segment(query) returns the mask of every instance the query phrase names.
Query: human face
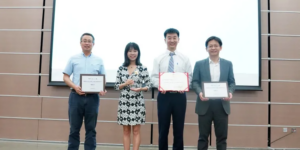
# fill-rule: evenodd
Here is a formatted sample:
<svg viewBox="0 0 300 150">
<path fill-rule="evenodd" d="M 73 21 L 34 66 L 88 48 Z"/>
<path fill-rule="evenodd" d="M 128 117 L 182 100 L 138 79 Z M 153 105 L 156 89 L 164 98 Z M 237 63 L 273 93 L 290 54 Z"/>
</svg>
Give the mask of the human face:
<svg viewBox="0 0 300 150">
<path fill-rule="evenodd" d="M 210 56 L 219 56 L 219 52 L 220 52 L 222 48 L 216 40 L 212 40 L 208 42 L 207 51 L 208 52 Z"/>
<path fill-rule="evenodd" d="M 82 50 L 85 52 L 90 52 L 92 49 L 94 45 L 93 40 L 93 38 L 92 37 L 88 35 L 84 35 L 82 38 L 80 43 L 81 43 Z"/>
<path fill-rule="evenodd" d="M 168 33 L 166 36 L 165 43 L 166 41 L 168 50 L 174 51 L 175 50 L 176 50 L 177 45 L 179 42 L 179 38 L 176 33 Z"/>
<path fill-rule="evenodd" d="M 136 50 L 132 48 L 127 52 L 127 55 L 130 61 L 135 61 L 137 59 L 138 55 L 138 50 Z"/>
</svg>

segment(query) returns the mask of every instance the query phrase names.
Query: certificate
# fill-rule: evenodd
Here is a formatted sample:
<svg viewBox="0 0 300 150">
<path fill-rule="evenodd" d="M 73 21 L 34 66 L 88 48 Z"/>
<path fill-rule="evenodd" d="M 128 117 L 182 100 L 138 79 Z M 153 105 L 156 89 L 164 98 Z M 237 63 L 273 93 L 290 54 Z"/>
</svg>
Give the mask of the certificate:
<svg viewBox="0 0 300 150">
<path fill-rule="evenodd" d="M 207 98 L 213 99 L 217 99 L 229 97 L 228 89 L 228 85 L 227 82 L 203 82 L 202 84 L 204 97 Z"/>
<path fill-rule="evenodd" d="M 181 73 L 177 72 L 175 73 L 171 72 L 169 73 L 159 73 L 159 91 L 189 91 L 189 77 L 188 73 Z"/>
<path fill-rule="evenodd" d="M 81 90 L 85 93 L 99 93 L 100 91 L 104 91 L 105 87 L 105 75 L 101 74 L 81 74 L 80 77 L 80 82 Z"/>
</svg>

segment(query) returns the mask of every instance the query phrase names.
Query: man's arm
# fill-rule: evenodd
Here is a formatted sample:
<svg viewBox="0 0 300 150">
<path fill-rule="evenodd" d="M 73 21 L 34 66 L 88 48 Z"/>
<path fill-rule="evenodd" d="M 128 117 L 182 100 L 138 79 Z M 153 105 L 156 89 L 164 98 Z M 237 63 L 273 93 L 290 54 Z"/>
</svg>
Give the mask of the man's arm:
<svg viewBox="0 0 300 150">
<path fill-rule="evenodd" d="M 71 81 L 70 76 L 72 75 L 73 71 L 73 67 L 71 58 L 70 58 L 63 72 L 63 81 L 70 87 L 74 89 L 75 89 L 76 85 Z"/>
<path fill-rule="evenodd" d="M 153 69 L 151 74 L 151 78 L 152 86 L 155 87 L 160 88 L 158 87 L 159 85 L 158 86 L 159 80 L 159 65 L 157 61 L 157 59 L 154 59 L 153 65 Z"/>
<path fill-rule="evenodd" d="M 189 84 L 191 88 L 192 86 L 191 87 L 192 84 L 193 72 L 191 64 L 189 58 L 186 62 L 186 66 L 185 64 L 186 68 L 186 71 L 189 75 Z"/>
<path fill-rule="evenodd" d="M 229 72 L 228 79 L 229 93 L 232 93 L 233 94 L 235 90 L 235 79 L 233 71 L 233 67 L 232 62 L 229 62 Z"/>
<path fill-rule="evenodd" d="M 200 71 L 200 66 L 199 62 L 196 62 L 194 68 L 192 79 L 192 87 L 197 95 L 199 95 L 202 91 L 201 85 L 201 81 L 200 74 L 201 76 Z"/>
</svg>

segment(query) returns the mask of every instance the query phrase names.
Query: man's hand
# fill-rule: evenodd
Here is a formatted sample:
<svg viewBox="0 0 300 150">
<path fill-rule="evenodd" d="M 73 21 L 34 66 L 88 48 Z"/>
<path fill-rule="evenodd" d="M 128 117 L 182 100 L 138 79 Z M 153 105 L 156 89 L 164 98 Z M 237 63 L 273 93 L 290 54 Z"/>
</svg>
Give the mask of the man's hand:
<svg viewBox="0 0 300 150">
<path fill-rule="evenodd" d="M 184 94 L 186 92 L 184 91 L 178 91 L 179 93 Z"/>
<path fill-rule="evenodd" d="M 103 96 L 104 95 L 108 92 L 105 90 L 106 91 L 101 91 L 100 90 L 99 95 Z"/>
<path fill-rule="evenodd" d="M 232 99 L 232 95 L 233 94 L 229 93 L 229 97 L 225 98 L 223 98 L 223 100 L 228 101 L 230 101 Z"/>
<path fill-rule="evenodd" d="M 80 95 L 84 95 L 85 93 L 82 91 L 80 86 L 76 86 L 73 88 L 76 92 L 77 93 Z"/>
<path fill-rule="evenodd" d="M 159 92 L 163 93 L 161 94 L 165 94 L 167 92 L 163 90 Z"/>
<path fill-rule="evenodd" d="M 203 95 L 202 91 L 201 93 L 200 91 L 199 96 L 202 101 L 208 101 L 209 99 L 208 98 L 204 98 Z"/>
</svg>

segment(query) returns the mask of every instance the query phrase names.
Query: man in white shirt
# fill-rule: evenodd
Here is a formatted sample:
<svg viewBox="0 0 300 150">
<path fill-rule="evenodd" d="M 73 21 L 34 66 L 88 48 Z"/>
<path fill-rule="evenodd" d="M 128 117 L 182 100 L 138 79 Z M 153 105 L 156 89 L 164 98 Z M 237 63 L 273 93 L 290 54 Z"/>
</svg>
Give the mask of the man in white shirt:
<svg viewBox="0 0 300 150">
<path fill-rule="evenodd" d="M 212 121 L 214 122 L 215 134 L 216 136 L 217 150 L 226 150 L 227 146 L 228 120 L 228 116 L 230 113 L 230 100 L 235 89 L 235 80 L 233 72 L 233 66 L 231 61 L 224 59 L 219 57 L 219 53 L 222 48 L 222 43 L 221 39 L 215 36 L 212 36 L 207 39 L 205 45 L 210 57 L 196 62 L 193 73 L 192 87 L 197 95 L 196 107 L 195 111 L 198 116 L 199 137 L 198 142 L 198 150 L 208 150 L 208 138 L 211 133 L 211 129 Z M 228 84 L 229 97 L 222 99 L 209 99 L 204 97 L 203 91 L 202 82 L 227 82 Z"/>
<path fill-rule="evenodd" d="M 186 106 L 186 93 L 183 91 L 165 92 L 167 91 L 159 91 L 157 98 L 158 123 L 159 131 L 159 150 L 168 150 L 168 138 L 171 116 L 173 121 L 173 136 L 174 134 L 173 150 L 183 150 L 184 145 L 183 138 L 184 124 L 185 120 Z M 152 83 L 154 87 L 158 88 L 159 84 L 159 72 L 185 72 L 189 74 L 190 83 L 192 78 L 192 69 L 191 64 L 189 58 L 184 55 L 176 50 L 179 39 L 179 31 L 173 28 L 169 28 L 164 33 L 165 41 L 167 45 L 167 50 L 161 55 L 157 57 L 154 61 L 153 69 L 151 77 Z"/>
</svg>

